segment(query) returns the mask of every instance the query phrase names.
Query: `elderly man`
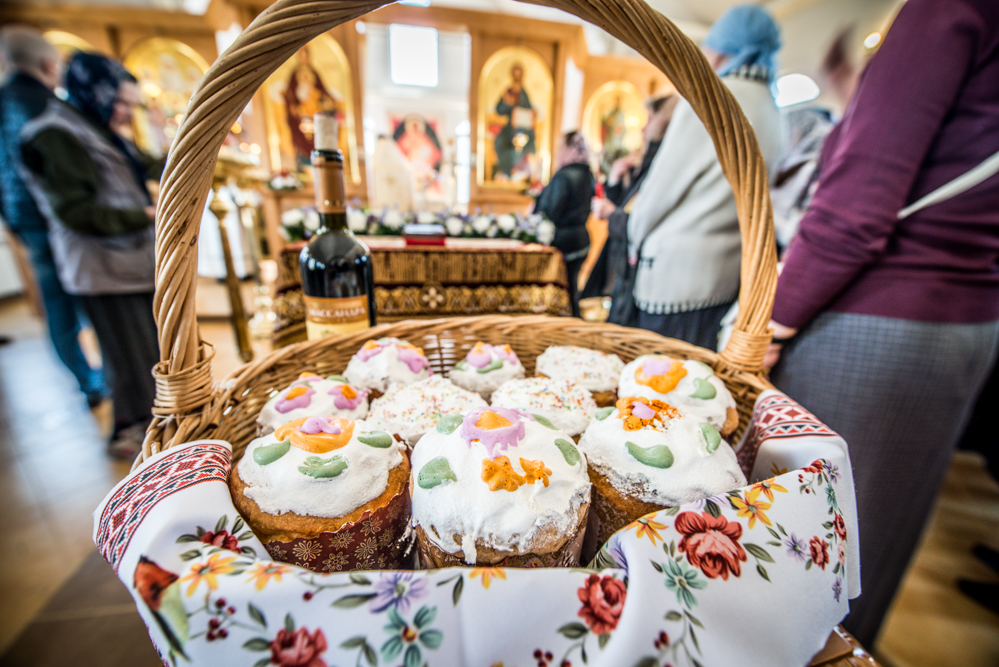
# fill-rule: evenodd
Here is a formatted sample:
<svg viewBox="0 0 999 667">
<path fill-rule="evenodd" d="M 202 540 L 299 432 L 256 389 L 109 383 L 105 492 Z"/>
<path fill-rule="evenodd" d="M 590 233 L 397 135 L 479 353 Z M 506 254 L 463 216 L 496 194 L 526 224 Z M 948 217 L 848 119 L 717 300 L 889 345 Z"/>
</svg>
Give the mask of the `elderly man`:
<svg viewBox="0 0 999 667">
<path fill-rule="evenodd" d="M 81 350 L 77 336 L 81 326 L 75 298 L 65 292 L 60 284 L 48 239 L 47 223 L 22 180 L 21 148 L 18 133 L 23 125 L 43 112 L 59 79 L 58 53 L 36 30 L 21 26 L 9 26 L 0 32 L 0 53 L 12 74 L 0 90 L 0 210 L 11 230 L 28 250 L 43 299 L 50 336 L 58 356 L 75 376 L 91 407 L 95 407 L 104 397 L 103 375 L 89 366 Z"/>
</svg>

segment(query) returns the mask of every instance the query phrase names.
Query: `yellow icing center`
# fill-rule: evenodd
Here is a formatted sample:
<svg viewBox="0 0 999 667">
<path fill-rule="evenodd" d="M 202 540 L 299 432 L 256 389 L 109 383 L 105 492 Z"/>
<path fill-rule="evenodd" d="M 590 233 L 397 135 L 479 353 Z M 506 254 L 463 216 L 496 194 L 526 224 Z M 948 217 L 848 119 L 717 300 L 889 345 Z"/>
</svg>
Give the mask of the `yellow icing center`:
<svg viewBox="0 0 999 667">
<path fill-rule="evenodd" d="M 501 428 L 511 427 L 512 423 L 504 417 L 493 411 L 483 411 L 475 423 L 476 427 L 483 430 L 495 430 Z"/>
<path fill-rule="evenodd" d="M 641 365 L 635 372 L 635 379 L 638 384 L 650 387 L 656 392 L 664 394 L 674 390 L 682 378 L 687 375 L 687 371 L 683 366 L 682 362 L 674 360 L 671 364 L 670 368 L 665 374 L 659 375 L 646 376 Z"/>
<path fill-rule="evenodd" d="M 343 447 L 348 444 L 352 436 L 354 428 L 354 422 L 348 419 L 336 417 L 329 418 L 330 424 L 338 426 L 341 432 L 337 434 L 333 434 L 321 432 L 316 434 L 303 433 L 299 429 L 311 417 L 303 417 L 287 423 L 276 430 L 274 434 L 278 441 L 290 440 L 293 446 L 304 451 L 315 454 L 323 454 Z"/>
</svg>

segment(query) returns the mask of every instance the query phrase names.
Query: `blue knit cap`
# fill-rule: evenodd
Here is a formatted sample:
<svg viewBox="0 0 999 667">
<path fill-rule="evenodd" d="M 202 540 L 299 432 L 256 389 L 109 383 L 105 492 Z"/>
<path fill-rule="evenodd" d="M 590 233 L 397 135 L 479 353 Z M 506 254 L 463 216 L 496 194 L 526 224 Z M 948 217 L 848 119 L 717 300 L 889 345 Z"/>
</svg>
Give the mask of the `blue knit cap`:
<svg viewBox="0 0 999 667">
<path fill-rule="evenodd" d="M 758 67 L 766 71 L 772 81 L 776 71 L 776 54 L 781 46 L 781 42 L 779 29 L 767 11 L 756 5 L 741 5 L 728 10 L 713 24 L 703 43 L 707 46 L 730 57 L 716 74 L 724 76 L 746 65 Z"/>
</svg>

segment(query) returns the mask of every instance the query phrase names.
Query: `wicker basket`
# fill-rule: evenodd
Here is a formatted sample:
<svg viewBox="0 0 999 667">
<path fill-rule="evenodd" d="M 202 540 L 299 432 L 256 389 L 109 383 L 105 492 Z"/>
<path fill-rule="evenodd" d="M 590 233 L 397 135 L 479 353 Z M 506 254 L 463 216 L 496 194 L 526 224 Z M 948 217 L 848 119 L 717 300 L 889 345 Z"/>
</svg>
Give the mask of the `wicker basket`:
<svg viewBox="0 0 999 667">
<path fill-rule="evenodd" d="M 550 345 L 573 344 L 615 353 L 628 362 L 640 354 L 661 353 L 703 361 L 713 367 L 737 399 L 741 418 L 738 436 L 746 426 L 756 397 L 769 385 L 762 374 L 762 360 L 771 337 L 768 326 L 776 281 L 776 254 L 767 173 L 754 133 L 734 98 L 710 67 L 697 46 L 664 17 L 640 0 L 546 0 L 541 3 L 567 11 L 599 26 L 636 49 L 667 75 L 704 123 L 712 137 L 724 171 L 734 190 L 743 242 L 739 315 L 730 341 L 721 354 L 639 330 L 571 319 L 484 317 L 409 321 L 291 346 L 244 366 L 219 384 L 211 375 L 212 348 L 200 340 L 195 313 L 195 297 L 198 230 L 219 150 L 229 129 L 263 81 L 304 44 L 322 33 L 386 4 L 378 0 L 279 0 L 256 19 L 213 65 L 195 92 L 164 172 L 158 211 L 155 312 L 162 360 L 153 371 L 158 386 L 153 419 L 136 463 L 173 444 L 211 437 L 231 442 L 236 458 L 255 435 L 254 419 L 272 391 L 286 386 L 305 369 L 323 374 L 342 371 L 351 355 L 370 337 L 393 335 L 423 347 L 436 373 L 447 373 L 477 340 L 510 344 L 531 374 L 536 356 Z"/>
</svg>

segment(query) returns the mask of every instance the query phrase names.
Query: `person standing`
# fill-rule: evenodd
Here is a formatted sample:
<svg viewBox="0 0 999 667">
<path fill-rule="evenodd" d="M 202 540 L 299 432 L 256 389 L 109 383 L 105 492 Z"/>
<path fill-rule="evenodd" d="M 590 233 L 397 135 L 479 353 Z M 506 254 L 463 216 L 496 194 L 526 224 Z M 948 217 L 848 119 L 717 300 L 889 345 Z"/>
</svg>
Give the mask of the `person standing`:
<svg viewBox="0 0 999 667">
<path fill-rule="evenodd" d="M 555 225 L 556 230 L 552 245 L 563 253 L 568 271 L 569 291 L 573 317 L 580 317 L 578 288 L 577 284 L 580 270 L 589 252 L 590 246 L 589 234 L 586 225 L 590 212 L 590 204 L 595 192 L 595 182 L 590 165 L 590 154 L 585 140 L 579 131 L 571 131 L 564 136 L 557 157 L 557 170 L 536 200 L 534 211 L 544 215 Z"/>
<path fill-rule="evenodd" d="M 590 202 L 594 217 L 608 222 L 608 236 L 580 297 L 612 296 L 608 322 L 621 325 L 636 326 L 637 322 L 632 294 L 633 282 L 627 280 L 628 260 L 627 226 L 632 202 L 638 193 L 661 143 L 679 98 L 676 94 L 657 97 L 648 104 L 649 118 L 643 130 L 644 151 L 620 158 L 613 163 L 604 186 L 604 197 L 596 197 Z"/>
<path fill-rule="evenodd" d="M 633 296 L 638 308 L 638 327 L 713 350 L 716 345 L 722 317 L 737 297 L 740 277 L 741 241 L 735 198 L 719 162 L 710 136 L 688 101 L 680 100 L 628 220 L 629 263 L 637 267 Z M 743 5 L 728 10 L 710 29 L 703 46 L 706 58 L 738 102 L 752 126 L 769 170 L 775 169 L 781 145 L 780 116 L 771 91 L 780 43 L 779 30 L 768 13 L 756 5 Z"/>
<path fill-rule="evenodd" d="M 60 284 L 48 238 L 48 224 L 29 193 L 22 179 L 21 143 L 17 134 L 25 123 L 43 112 L 59 80 L 59 59 L 57 51 L 35 30 L 25 26 L 8 26 L 0 32 L 0 52 L 12 75 L 0 89 L 0 210 L 10 229 L 27 250 L 42 297 L 49 334 L 58 357 L 74 376 L 90 407 L 95 407 L 104 399 L 105 387 L 102 372 L 90 367 L 81 349 L 78 337 L 81 327 L 77 298 L 66 293 Z"/>
<path fill-rule="evenodd" d="M 872 646 L 920 538 L 956 444 L 995 359 L 999 335 L 999 176 L 980 169 L 999 160 L 999 4 L 992 0 L 910 0 L 903 5 L 880 48 L 866 68 L 848 113 L 825 141 L 817 190 L 786 255 L 773 310 L 774 341 L 766 363 L 774 364 L 771 381 L 843 436 L 850 448 L 858 503 L 862 590 L 844 624 L 865 646 Z M 923 198 L 974 173 L 982 177 L 964 182 L 970 187 L 927 205 Z"/>
<path fill-rule="evenodd" d="M 158 338 L 152 313 L 155 268 L 153 219 L 155 214 L 145 183 L 148 173 L 142 157 L 134 146 L 111 129 L 128 124 L 139 96 L 135 80 L 118 62 L 96 54 L 78 53 L 71 60 L 66 77 L 67 103 L 53 98 L 41 115 L 26 124 L 21 132 L 22 156 L 29 173 L 28 184 L 38 205 L 49 214 L 50 239 L 63 288 L 79 297 L 95 329 L 112 389 L 115 427 L 109 453 L 122 458 L 135 457 L 150 419 L 155 392 L 151 369 L 159 361 Z"/>
</svg>

